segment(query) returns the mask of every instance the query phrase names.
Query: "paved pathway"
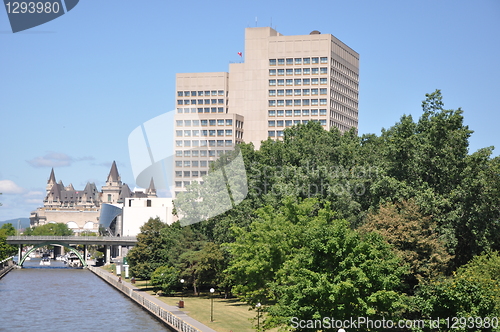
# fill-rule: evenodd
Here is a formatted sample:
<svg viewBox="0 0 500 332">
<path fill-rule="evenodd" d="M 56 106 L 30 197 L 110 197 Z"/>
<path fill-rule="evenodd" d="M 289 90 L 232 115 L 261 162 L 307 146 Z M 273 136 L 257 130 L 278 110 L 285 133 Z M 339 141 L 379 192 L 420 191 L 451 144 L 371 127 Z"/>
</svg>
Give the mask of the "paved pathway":
<svg viewBox="0 0 500 332">
<path fill-rule="evenodd" d="M 176 306 L 172 306 L 165 303 L 159 299 L 155 296 L 151 295 L 146 292 L 139 289 L 133 284 L 122 279 L 122 284 L 134 291 L 138 292 L 147 299 L 152 302 L 173 314 L 187 323 L 203 332 L 216 332 L 216 331 L 197 321 L 182 311 Z M 115 275 L 97 267 L 91 266 L 90 269 L 99 269 L 104 272 L 113 279 L 118 280 L 118 277 Z"/>
</svg>

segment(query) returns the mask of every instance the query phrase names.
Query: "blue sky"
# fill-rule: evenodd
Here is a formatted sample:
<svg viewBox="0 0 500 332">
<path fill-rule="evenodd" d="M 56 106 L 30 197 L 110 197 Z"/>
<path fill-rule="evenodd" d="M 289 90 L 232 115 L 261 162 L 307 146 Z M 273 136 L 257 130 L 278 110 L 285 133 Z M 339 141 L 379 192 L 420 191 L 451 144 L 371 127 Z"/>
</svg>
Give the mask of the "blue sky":
<svg viewBox="0 0 500 332">
<path fill-rule="evenodd" d="M 500 138 L 496 131 L 500 117 L 498 100 L 500 95 L 500 0 L 411 0 L 297 1 L 206 1 L 184 2 L 162 1 L 82 0 L 72 11 L 46 24 L 15 34 L 11 32 L 5 9 L 0 8 L 0 171 L 0 203 L 0 220 L 30 216 L 29 212 L 41 205 L 51 167 L 55 167 L 56 179 L 80 189 L 90 180 L 100 187 L 107 177 L 112 161 L 116 160 L 123 182 L 135 187 L 126 141 L 132 130 L 146 121 L 173 109 L 175 105 L 175 72 L 210 72 L 227 71 L 229 62 L 239 60 L 238 52 L 243 52 L 245 27 L 271 26 L 285 35 L 307 34 L 313 30 L 333 34 L 360 54 L 359 133 L 380 133 L 381 129 L 391 127 L 404 113 L 419 118 L 421 102 L 427 93 L 441 88 L 446 109 L 462 108 L 465 112 L 465 122 L 474 132 L 470 142 L 470 153 L 486 146 L 500 146 Z"/>
</svg>

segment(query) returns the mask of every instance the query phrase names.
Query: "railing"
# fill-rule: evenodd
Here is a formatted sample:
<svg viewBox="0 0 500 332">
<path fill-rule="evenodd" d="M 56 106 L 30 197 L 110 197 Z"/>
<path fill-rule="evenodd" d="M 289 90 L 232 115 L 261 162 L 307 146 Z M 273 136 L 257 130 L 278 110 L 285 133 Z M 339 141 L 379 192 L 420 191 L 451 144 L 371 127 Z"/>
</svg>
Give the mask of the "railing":
<svg viewBox="0 0 500 332">
<path fill-rule="evenodd" d="M 8 258 L 1 261 L 0 264 L 0 278 L 1 278 L 9 272 L 14 266 L 13 260 L 14 256 L 12 256 Z"/>
<path fill-rule="evenodd" d="M 120 241 L 118 240 L 127 241 L 137 241 L 137 237 L 133 236 L 113 237 L 105 236 L 9 236 L 7 240 L 13 240 L 17 241 L 24 240 L 32 240 L 34 239 L 44 241 L 62 241 L 75 240 L 94 241 L 92 240 L 101 241 L 107 241 L 112 240 Z"/>
<path fill-rule="evenodd" d="M 99 268 L 89 267 L 89 269 L 101 278 L 119 290 L 132 299 L 155 316 L 160 319 L 179 332 L 203 332 L 196 328 L 158 305 L 148 300 L 141 294 L 135 291 L 124 283 L 120 283 L 117 279 L 111 276 Z"/>
</svg>

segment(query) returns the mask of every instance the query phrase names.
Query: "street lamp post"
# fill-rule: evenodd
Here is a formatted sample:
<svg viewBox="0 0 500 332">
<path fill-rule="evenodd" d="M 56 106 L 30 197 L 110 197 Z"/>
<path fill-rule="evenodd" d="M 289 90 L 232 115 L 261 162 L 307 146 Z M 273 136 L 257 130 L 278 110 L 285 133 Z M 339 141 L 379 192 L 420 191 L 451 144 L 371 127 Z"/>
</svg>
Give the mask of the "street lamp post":
<svg viewBox="0 0 500 332">
<path fill-rule="evenodd" d="M 213 322 L 213 293 L 215 292 L 214 288 L 212 288 L 210 289 L 211 297 L 211 322 Z"/>
<path fill-rule="evenodd" d="M 182 279 L 180 281 L 182 285 L 181 294 L 181 301 L 179 301 L 179 303 L 178 307 L 180 308 L 184 308 L 183 294 L 184 290 L 183 286 L 185 281 L 186 280 Z"/>
<path fill-rule="evenodd" d="M 256 304 L 257 309 L 258 313 L 257 320 L 257 331 L 260 331 L 260 310 L 261 304 L 260 302 Z"/>
</svg>

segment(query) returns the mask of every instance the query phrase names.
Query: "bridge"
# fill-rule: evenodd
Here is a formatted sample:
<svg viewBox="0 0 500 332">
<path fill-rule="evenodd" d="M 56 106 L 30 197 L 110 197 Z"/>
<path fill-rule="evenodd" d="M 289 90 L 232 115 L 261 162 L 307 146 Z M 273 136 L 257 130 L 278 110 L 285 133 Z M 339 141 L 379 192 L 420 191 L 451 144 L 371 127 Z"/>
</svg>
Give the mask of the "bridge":
<svg viewBox="0 0 500 332">
<path fill-rule="evenodd" d="M 86 266 L 87 250 L 87 245 L 104 245 L 106 249 L 105 258 L 106 263 L 110 263 L 110 246 L 114 245 L 127 246 L 134 246 L 137 242 L 137 238 L 130 236 L 122 237 L 100 236 L 8 236 L 6 240 L 7 244 L 15 245 L 19 245 L 18 256 L 18 265 L 21 267 L 25 260 L 32 252 L 41 247 L 48 245 L 57 245 L 65 247 L 76 254 L 84 267 Z M 79 252 L 70 246 L 79 244 L 84 246 L 84 257 L 81 256 Z M 23 257 L 22 253 L 22 249 L 24 245 L 34 245 Z"/>
</svg>

